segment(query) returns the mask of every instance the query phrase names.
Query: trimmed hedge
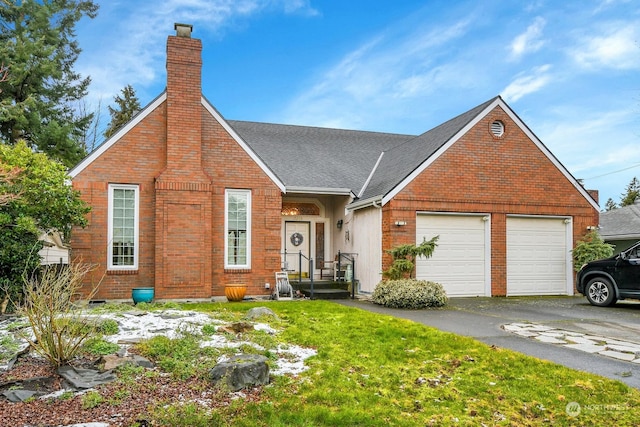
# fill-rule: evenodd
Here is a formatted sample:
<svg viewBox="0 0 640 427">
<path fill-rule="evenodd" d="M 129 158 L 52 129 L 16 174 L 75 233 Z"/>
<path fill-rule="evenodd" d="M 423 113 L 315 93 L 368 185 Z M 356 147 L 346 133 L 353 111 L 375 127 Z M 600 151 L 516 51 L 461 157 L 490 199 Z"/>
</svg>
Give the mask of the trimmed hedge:
<svg viewBox="0 0 640 427">
<path fill-rule="evenodd" d="M 448 299 L 445 291 L 441 284 L 429 281 L 413 279 L 400 279 L 396 280 L 382 280 L 376 287 L 373 293 L 372 300 L 374 303 L 391 308 L 416 309 L 431 307 L 440 307 L 445 305 Z"/>
</svg>

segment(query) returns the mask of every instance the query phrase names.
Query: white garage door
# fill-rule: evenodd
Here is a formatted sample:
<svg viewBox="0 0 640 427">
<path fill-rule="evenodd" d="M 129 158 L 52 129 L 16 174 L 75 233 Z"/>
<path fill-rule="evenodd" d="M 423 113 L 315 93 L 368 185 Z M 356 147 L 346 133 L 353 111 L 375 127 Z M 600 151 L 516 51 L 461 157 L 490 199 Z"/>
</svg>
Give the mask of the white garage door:
<svg viewBox="0 0 640 427">
<path fill-rule="evenodd" d="M 507 295 L 540 295 L 567 294 L 571 271 L 569 254 L 570 248 L 569 240 L 571 233 L 567 231 L 570 226 L 561 218 L 535 218 L 507 217 Z"/>
<path fill-rule="evenodd" d="M 489 221 L 485 221 L 481 215 L 456 215 L 418 214 L 417 219 L 417 243 L 421 243 L 424 237 L 428 240 L 439 234 L 438 244 L 432 257 L 427 259 L 419 258 L 416 264 L 416 278 L 441 283 L 445 289 L 448 296 L 490 296 L 489 241 Z"/>
</svg>

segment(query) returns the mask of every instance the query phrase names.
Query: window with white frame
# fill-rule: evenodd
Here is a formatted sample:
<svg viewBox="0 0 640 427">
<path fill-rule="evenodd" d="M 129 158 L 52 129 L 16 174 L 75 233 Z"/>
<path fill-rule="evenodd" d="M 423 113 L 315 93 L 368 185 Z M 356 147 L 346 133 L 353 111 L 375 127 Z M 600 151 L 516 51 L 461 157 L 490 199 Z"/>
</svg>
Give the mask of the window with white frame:
<svg viewBox="0 0 640 427">
<path fill-rule="evenodd" d="M 139 185 L 109 184 L 108 211 L 108 268 L 112 270 L 130 270 L 137 269 L 138 265 L 138 226 L 139 220 L 138 216 L 139 206 Z"/>
<path fill-rule="evenodd" d="M 248 190 L 234 190 L 228 189 L 225 194 L 225 230 L 226 234 L 225 253 L 225 267 L 234 268 L 250 268 L 251 204 L 251 192 Z"/>
</svg>

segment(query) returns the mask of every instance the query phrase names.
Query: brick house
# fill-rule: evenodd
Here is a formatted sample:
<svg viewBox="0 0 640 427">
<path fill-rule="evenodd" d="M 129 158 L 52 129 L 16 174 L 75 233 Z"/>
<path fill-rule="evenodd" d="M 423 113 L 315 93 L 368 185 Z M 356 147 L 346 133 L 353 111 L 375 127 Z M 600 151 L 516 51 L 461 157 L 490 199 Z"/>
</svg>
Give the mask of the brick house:
<svg viewBox="0 0 640 427">
<path fill-rule="evenodd" d="M 133 287 L 154 286 L 156 298 L 194 299 L 221 296 L 227 283 L 247 283 L 249 295 L 266 295 L 265 283 L 273 283 L 274 272 L 296 264 L 299 252 L 315 260 L 316 267 L 334 259 L 338 251 L 355 254 L 359 291 L 372 292 L 390 261 L 384 249 L 440 235 L 439 244 L 432 258 L 418 261 L 416 277 L 442 282 L 449 295 L 508 295 L 573 294 L 573 280 L 570 252 L 576 240 L 599 221 L 597 198 L 586 191 L 500 97 L 496 97 L 418 136 L 226 120 L 201 93 L 201 41 L 191 37 L 191 27 L 176 24 L 177 35 L 167 37 L 167 89 L 70 172 L 73 184 L 92 207 L 87 228 L 74 230 L 71 244 L 75 256 L 100 266 L 89 280 L 103 279 L 97 299 L 129 299 Z M 317 278 L 322 272 L 317 267 L 311 273 L 306 262 L 301 269 Z"/>
</svg>

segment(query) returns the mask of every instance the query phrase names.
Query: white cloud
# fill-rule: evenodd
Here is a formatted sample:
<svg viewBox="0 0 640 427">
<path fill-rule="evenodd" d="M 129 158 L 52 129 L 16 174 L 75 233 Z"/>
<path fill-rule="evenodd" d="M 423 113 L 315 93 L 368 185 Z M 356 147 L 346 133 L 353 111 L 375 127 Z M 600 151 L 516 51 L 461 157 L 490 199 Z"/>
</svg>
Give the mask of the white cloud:
<svg viewBox="0 0 640 427">
<path fill-rule="evenodd" d="M 129 83 L 134 87 L 143 104 L 158 94 L 156 90 L 146 95 L 145 88 L 157 85 L 164 75 L 165 48 L 166 36 L 173 34 L 174 22 L 192 24 L 194 37 L 220 37 L 231 28 L 244 25 L 246 19 L 262 12 L 297 14 L 313 17 L 319 13 L 310 6 L 308 0 L 175 0 L 162 1 L 142 0 L 134 2 L 106 3 L 96 18 L 78 31 L 84 50 L 77 64 L 78 71 L 83 75 L 91 76 L 90 102 L 96 103 L 99 98 L 104 103 L 110 103 L 118 92 Z"/>
<path fill-rule="evenodd" d="M 465 35 L 470 21 L 462 19 L 448 25 L 419 27 L 417 31 L 411 32 L 403 28 L 390 28 L 372 38 L 317 77 L 315 82 L 310 84 L 311 88 L 297 95 L 289 104 L 282 120 L 293 123 L 303 123 L 324 126 L 349 127 L 367 126 L 372 117 L 379 117 L 383 110 L 387 116 L 395 108 L 388 103 L 395 98 L 415 98 L 430 92 L 436 85 L 441 86 L 446 82 L 458 84 L 468 78 L 450 64 L 433 65 L 440 56 L 448 55 L 445 46 Z"/>
<path fill-rule="evenodd" d="M 530 74 L 526 74 L 520 73 L 501 93 L 502 97 L 508 102 L 514 102 L 526 95 L 536 92 L 544 87 L 551 81 L 551 77 L 549 73 L 551 67 L 550 63 L 534 68 Z"/>
<path fill-rule="evenodd" d="M 541 39 L 542 32 L 546 22 L 542 17 L 537 17 L 531 25 L 527 28 L 525 32 L 515 37 L 511 44 L 511 57 L 515 59 L 519 58 L 528 53 L 537 51 L 545 44 L 545 40 Z"/>
<path fill-rule="evenodd" d="M 322 14 L 318 10 L 314 8 L 309 4 L 309 0 L 282 0 L 284 8 L 285 13 L 292 14 L 301 14 L 305 16 L 318 16 Z"/>
<path fill-rule="evenodd" d="M 588 68 L 608 68 L 625 70 L 640 69 L 640 56 L 638 53 L 638 43 L 640 39 L 640 22 L 628 23 L 622 24 L 614 22 L 609 22 L 606 27 L 613 28 L 605 31 L 601 35 L 584 38 L 581 43 L 570 52 L 571 56 L 582 66 Z"/>
</svg>

